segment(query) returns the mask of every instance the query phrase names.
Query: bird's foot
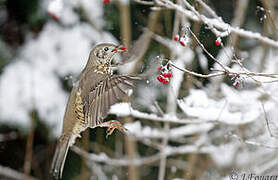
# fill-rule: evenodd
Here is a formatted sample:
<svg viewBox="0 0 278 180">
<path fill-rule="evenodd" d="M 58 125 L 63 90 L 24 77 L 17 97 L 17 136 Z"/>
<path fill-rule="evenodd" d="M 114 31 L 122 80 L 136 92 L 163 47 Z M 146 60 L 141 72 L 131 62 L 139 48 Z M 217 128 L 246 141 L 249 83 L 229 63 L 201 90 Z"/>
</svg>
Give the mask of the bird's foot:
<svg viewBox="0 0 278 180">
<path fill-rule="evenodd" d="M 108 127 L 106 131 L 106 138 L 113 133 L 114 130 L 117 129 L 122 132 L 128 131 L 127 130 L 127 129 L 123 127 L 123 126 L 120 122 L 115 120 L 111 120 L 111 121 L 104 122 L 98 125 L 100 127 Z"/>
</svg>

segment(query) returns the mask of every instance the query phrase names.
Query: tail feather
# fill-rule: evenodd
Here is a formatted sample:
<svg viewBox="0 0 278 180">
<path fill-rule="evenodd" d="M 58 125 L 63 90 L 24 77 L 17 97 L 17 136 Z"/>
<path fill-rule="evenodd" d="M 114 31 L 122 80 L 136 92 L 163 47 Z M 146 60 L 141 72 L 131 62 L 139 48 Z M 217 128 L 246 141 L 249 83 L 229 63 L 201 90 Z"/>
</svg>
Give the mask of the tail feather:
<svg viewBox="0 0 278 180">
<path fill-rule="evenodd" d="M 53 176 L 55 179 L 59 179 L 62 178 L 62 175 L 65 162 L 69 147 L 69 140 L 65 140 L 67 141 L 60 141 L 57 145 L 54 156 L 51 167 L 51 172 Z"/>
</svg>

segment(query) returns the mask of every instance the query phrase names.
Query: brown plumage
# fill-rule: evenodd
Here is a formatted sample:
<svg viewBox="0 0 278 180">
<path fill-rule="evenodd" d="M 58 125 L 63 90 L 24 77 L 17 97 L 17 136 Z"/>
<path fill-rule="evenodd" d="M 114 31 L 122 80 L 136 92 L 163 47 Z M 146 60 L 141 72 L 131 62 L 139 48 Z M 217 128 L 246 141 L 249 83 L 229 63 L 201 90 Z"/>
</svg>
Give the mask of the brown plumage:
<svg viewBox="0 0 278 180">
<path fill-rule="evenodd" d="M 90 53 L 87 64 L 80 76 L 78 85 L 73 87 L 67 104 L 63 122 L 62 134 L 59 139 L 54 156 L 51 168 L 54 178 L 61 178 L 67 154 L 69 147 L 73 145 L 77 137 L 80 137 L 80 133 L 89 127 L 93 128 L 99 125 L 108 127 L 112 131 L 116 128 L 122 129 L 120 123 L 113 121 L 104 125 L 102 125 L 103 118 L 106 116 L 110 108 L 110 106 L 121 100 L 123 97 L 127 95 L 127 91 L 134 88 L 135 81 L 139 79 L 137 76 L 113 75 L 111 68 L 110 68 L 112 59 L 115 54 L 123 51 L 121 46 L 115 46 L 114 44 L 104 43 L 96 46 Z"/>
</svg>

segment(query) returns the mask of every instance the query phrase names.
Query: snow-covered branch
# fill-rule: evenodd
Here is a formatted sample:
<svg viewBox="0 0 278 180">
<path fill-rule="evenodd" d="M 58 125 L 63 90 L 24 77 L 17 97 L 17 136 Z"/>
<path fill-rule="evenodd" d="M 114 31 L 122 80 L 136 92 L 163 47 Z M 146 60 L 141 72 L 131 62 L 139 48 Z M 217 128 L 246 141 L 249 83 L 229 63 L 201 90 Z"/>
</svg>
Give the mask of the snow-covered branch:
<svg viewBox="0 0 278 180">
<path fill-rule="evenodd" d="M 148 3 L 148 5 L 152 5 L 154 4 L 165 8 L 172 9 L 178 11 L 184 15 L 185 17 L 189 19 L 197 22 L 201 22 L 205 24 L 209 27 L 211 27 L 217 29 L 218 31 L 225 32 L 227 33 L 224 33 L 216 34 L 216 36 L 226 36 L 230 34 L 230 33 L 234 33 L 242 37 L 253 39 L 255 39 L 259 41 L 267 44 L 275 48 L 278 48 L 278 41 L 269 38 L 264 36 L 257 32 L 254 32 L 237 27 L 233 27 L 227 23 L 220 21 L 220 18 L 209 18 L 203 15 L 197 16 L 192 10 L 188 10 L 177 4 L 176 4 L 169 0 L 155 0 L 154 3 Z M 135 1 L 139 3 L 145 4 L 145 1 L 137 0 Z"/>
</svg>

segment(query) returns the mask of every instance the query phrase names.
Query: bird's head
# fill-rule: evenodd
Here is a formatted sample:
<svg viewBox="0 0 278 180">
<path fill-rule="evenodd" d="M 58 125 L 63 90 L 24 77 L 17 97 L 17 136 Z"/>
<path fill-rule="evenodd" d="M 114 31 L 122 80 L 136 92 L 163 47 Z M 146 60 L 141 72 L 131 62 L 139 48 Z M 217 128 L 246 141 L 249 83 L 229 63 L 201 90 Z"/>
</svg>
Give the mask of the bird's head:
<svg viewBox="0 0 278 180">
<path fill-rule="evenodd" d="M 103 44 L 99 44 L 96 46 L 91 50 L 88 62 L 90 65 L 99 66 L 99 65 L 104 66 L 102 65 L 110 66 L 111 64 L 111 62 L 115 54 L 120 53 L 126 51 L 126 50 L 125 46 L 121 46 L 121 45 L 118 46 L 111 43 L 101 43 Z"/>
</svg>

